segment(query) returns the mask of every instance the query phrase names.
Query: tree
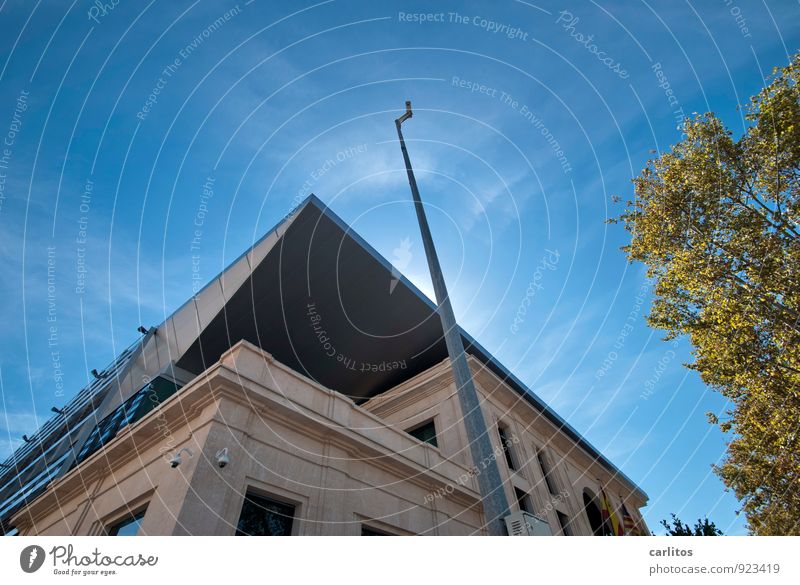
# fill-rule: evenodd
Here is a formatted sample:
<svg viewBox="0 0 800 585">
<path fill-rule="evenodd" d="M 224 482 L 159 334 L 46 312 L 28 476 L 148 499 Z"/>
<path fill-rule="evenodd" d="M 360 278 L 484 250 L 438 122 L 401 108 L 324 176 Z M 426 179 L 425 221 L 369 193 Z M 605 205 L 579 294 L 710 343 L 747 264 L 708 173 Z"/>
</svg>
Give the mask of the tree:
<svg viewBox="0 0 800 585">
<path fill-rule="evenodd" d="M 693 529 L 687 524 L 683 524 L 679 518 L 673 512 L 671 519 L 672 527 L 667 520 L 659 521 L 667 531 L 666 536 L 716 536 L 724 534 L 715 525 L 706 518 L 702 520 L 698 519 Z"/>
<path fill-rule="evenodd" d="M 752 98 L 746 109 L 747 128 L 737 140 L 711 112 L 685 120 L 684 139 L 648 164 L 634 183 L 636 195 L 618 219 L 631 234 L 630 244 L 623 248 L 630 260 L 643 262 L 654 281 L 654 299 L 648 318 L 649 325 L 666 331 L 666 340 L 686 335 L 693 346 L 691 368 L 698 371 L 703 381 L 729 399 L 730 407 L 720 418 L 709 412 L 709 420 L 727 434 L 728 449 L 723 463 L 714 469 L 740 500 L 751 532 L 763 535 L 800 535 L 800 225 L 800 52 L 785 69 L 777 69 L 769 85 Z"/>
</svg>

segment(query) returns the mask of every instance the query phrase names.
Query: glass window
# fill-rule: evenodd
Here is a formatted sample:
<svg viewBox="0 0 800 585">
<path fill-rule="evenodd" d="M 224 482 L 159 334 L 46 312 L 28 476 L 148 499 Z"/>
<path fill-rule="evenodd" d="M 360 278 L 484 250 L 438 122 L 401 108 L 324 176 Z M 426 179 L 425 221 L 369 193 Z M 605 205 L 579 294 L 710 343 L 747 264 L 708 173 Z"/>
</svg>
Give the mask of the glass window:
<svg viewBox="0 0 800 585">
<path fill-rule="evenodd" d="M 541 450 L 537 450 L 537 458 L 546 484 L 549 492 L 552 495 L 558 495 L 558 487 L 556 484 L 555 477 L 549 464 L 549 461 L 546 454 Z"/>
<path fill-rule="evenodd" d="M 79 445 L 73 445 L 77 435 L 88 425 L 91 431 L 97 423 L 95 408 L 106 396 L 112 380 L 117 378 L 135 352 L 133 346 L 127 349 L 108 367 L 103 370 L 103 377 L 96 379 L 77 393 L 74 398 L 38 429 L 29 442 L 20 446 L 0 468 L 0 530 L 6 529 L 11 516 L 24 505 L 32 501 L 42 493 L 53 479 L 66 470 L 65 459 L 73 457 L 73 446 L 76 452 Z"/>
<path fill-rule="evenodd" d="M 22 446 L 29 449 L 21 459 L 17 459 L 17 452 L 13 455 L 7 469 L 0 469 L 4 477 L 4 482 L 0 490 L 0 498 L 5 499 L 9 494 L 9 487 L 13 492 L 26 483 L 55 457 L 60 456 L 65 440 L 70 438 L 70 432 L 80 429 L 85 421 L 89 420 L 93 414 L 91 402 L 79 410 L 71 413 L 58 428 L 40 442 L 38 440 L 33 448 L 30 443 Z M 35 435 L 39 436 L 40 430 Z"/>
<path fill-rule="evenodd" d="M 127 516 L 107 529 L 107 535 L 112 536 L 136 536 L 138 533 L 143 519 L 145 515 L 146 510 L 142 510 L 135 514 Z"/>
<path fill-rule="evenodd" d="M 67 451 L 61 455 L 58 459 L 51 463 L 37 475 L 28 481 L 8 499 L 2 502 L 0 509 L 0 518 L 5 518 L 11 515 L 11 513 L 21 505 L 34 499 L 40 494 L 49 483 L 58 473 L 67 457 L 70 453 Z"/>
<path fill-rule="evenodd" d="M 596 502 L 596 497 L 592 493 L 585 489 L 583 493 L 584 508 L 591 527 L 593 535 L 598 536 L 603 536 L 610 535 L 610 531 L 606 528 L 608 523 L 604 521 L 603 516 Z"/>
<path fill-rule="evenodd" d="M 438 447 L 435 425 L 433 420 L 431 420 L 406 431 L 406 432 L 412 436 L 423 442 L 428 443 L 435 447 Z"/>
<path fill-rule="evenodd" d="M 361 536 L 393 536 L 390 533 L 362 524 L 361 529 Z"/>
<path fill-rule="evenodd" d="M 515 487 L 514 490 L 516 499 L 520 510 L 532 514 L 533 512 L 529 497 L 527 493 L 520 489 Z"/>
<path fill-rule="evenodd" d="M 165 400 L 177 391 L 178 387 L 175 383 L 158 376 L 146 386 L 137 392 L 101 421 L 94 429 L 87 439 L 76 458 L 76 464 L 80 463 L 115 438 L 120 429 L 139 420 Z"/>
<path fill-rule="evenodd" d="M 563 536 L 572 536 L 573 534 L 570 527 L 570 522 L 568 517 L 563 513 L 559 511 L 556 512 Z"/>
<path fill-rule="evenodd" d="M 236 536 L 287 536 L 291 534 L 295 510 L 293 505 L 280 502 L 248 492 L 243 505 L 236 531 Z"/>
<path fill-rule="evenodd" d="M 498 432 L 501 443 L 509 469 L 516 471 L 515 458 L 512 452 L 512 442 L 509 438 L 507 429 L 502 426 L 498 426 Z"/>
</svg>

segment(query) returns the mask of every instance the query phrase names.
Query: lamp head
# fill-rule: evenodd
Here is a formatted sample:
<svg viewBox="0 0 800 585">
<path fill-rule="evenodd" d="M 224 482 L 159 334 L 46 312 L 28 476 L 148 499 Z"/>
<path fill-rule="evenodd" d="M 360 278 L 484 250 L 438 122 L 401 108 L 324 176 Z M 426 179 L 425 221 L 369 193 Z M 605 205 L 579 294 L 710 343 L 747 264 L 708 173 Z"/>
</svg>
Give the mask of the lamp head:
<svg viewBox="0 0 800 585">
<path fill-rule="evenodd" d="M 406 110 L 404 114 L 395 121 L 398 126 L 406 120 L 413 116 L 410 100 L 405 102 Z"/>
</svg>

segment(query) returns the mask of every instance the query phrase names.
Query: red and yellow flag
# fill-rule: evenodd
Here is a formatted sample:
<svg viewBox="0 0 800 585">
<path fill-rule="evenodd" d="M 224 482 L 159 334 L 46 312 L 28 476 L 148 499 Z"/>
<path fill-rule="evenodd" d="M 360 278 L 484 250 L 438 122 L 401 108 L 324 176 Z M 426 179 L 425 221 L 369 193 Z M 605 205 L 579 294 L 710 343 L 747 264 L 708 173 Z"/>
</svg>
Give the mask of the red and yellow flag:
<svg viewBox="0 0 800 585">
<path fill-rule="evenodd" d="M 641 535 L 639 530 L 633 518 L 629 513 L 623 502 L 622 506 L 623 526 L 624 533 L 633 536 L 637 536 Z"/>
<path fill-rule="evenodd" d="M 623 528 L 616 515 L 611 508 L 610 503 L 604 491 L 601 488 L 601 514 L 604 522 L 607 522 L 611 528 L 613 536 L 620 536 L 624 535 Z"/>
</svg>

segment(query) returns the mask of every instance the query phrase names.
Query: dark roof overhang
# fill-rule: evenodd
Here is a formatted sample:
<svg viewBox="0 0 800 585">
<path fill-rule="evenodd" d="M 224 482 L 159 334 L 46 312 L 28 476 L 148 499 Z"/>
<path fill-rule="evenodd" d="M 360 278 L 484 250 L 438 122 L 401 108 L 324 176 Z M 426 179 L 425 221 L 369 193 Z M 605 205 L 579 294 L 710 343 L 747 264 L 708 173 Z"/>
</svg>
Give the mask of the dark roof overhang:
<svg viewBox="0 0 800 585">
<path fill-rule="evenodd" d="M 313 194 L 297 208 L 287 229 L 250 275 L 177 362 L 177 366 L 198 374 L 214 364 L 234 344 L 243 338 L 266 350 L 281 362 L 325 386 L 362 402 L 407 380 L 447 358 L 441 323 L 433 303 Z M 633 486 L 646 501 L 647 496 L 628 478 L 469 335 L 462 330 L 465 350 L 514 390 L 601 465 Z"/>
</svg>

